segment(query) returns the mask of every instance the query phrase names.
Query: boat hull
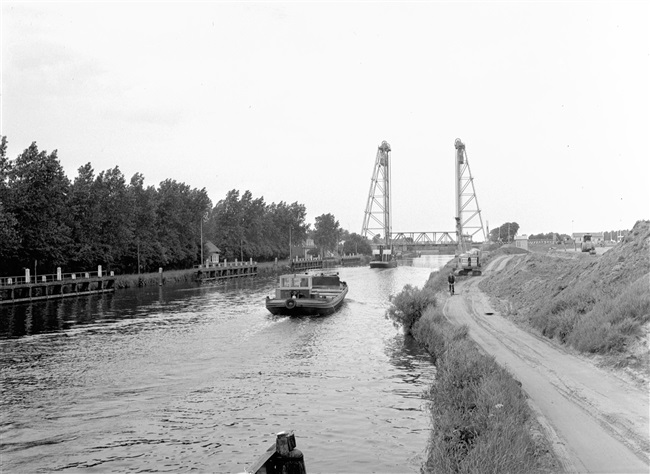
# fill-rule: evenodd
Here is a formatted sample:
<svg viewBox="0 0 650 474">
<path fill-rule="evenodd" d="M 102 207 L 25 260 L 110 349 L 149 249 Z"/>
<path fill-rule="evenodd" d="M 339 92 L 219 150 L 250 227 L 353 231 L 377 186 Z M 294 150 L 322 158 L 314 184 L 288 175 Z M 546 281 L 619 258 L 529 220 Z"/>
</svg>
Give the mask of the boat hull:
<svg viewBox="0 0 650 474">
<path fill-rule="evenodd" d="M 397 262 L 394 260 L 390 260 L 392 261 L 371 261 L 370 264 L 370 268 L 394 268 L 397 266 Z"/>
<path fill-rule="evenodd" d="M 346 286 L 340 293 L 334 297 L 325 299 L 310 298 L 294 299 L 272 299 L 267 297 L 266 302 L 266 309 L 275 315 L 298 316 L 324 316 L 332 314 L 338 310 L 343 303 L 348 291 Z"/>
</svg>

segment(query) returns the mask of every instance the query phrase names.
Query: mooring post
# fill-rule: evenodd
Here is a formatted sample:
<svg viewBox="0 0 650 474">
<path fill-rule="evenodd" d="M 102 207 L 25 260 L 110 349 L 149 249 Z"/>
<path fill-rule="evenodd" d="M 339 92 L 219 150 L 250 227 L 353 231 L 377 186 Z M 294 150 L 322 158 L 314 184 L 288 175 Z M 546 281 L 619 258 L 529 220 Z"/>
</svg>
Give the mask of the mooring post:
<svg viewBox="0 0 650 474">
<path fill-rule="evenodd" d="M 276 444 L 276 454 L 281 474 L 306 474 L 306 470 L 304 461 L 304 457 L 301 451 L 296 448 L 296 443 L 294 433 L 293 431 L 284 431 L 277 433 Z"/>
</svg>

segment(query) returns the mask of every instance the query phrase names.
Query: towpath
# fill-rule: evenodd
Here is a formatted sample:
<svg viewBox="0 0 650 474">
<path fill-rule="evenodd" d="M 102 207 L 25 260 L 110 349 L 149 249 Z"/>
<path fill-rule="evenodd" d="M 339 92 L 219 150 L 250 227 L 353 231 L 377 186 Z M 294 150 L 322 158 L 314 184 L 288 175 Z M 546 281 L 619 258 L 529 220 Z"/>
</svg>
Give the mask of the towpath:
<svg viewBox="0 0 650 474">
<path fill-rule="evenodd" d="M 489 264 L 483 277 L 471 277 L 457 287 L 458 294 L 447 300 L 444 309 L 446 317 L 455 323 L 468 325 L 471 336 L 485 352 L 494 356 L 497 362 L 508 369 L 521 384 L 529 398 L 529 403 L 553 444 L 566 472 L 591 473 L 650 473 L 649 393 L 643 389 L 609 371 L 596 367 L 592 362 L 571 353 L 553 342 L 520 329 L 492 308 L 486 295 L 479 290 L 478 283 L 492 272 L 501 271 L 512 256 L 502 256 Z"/>
</svg>

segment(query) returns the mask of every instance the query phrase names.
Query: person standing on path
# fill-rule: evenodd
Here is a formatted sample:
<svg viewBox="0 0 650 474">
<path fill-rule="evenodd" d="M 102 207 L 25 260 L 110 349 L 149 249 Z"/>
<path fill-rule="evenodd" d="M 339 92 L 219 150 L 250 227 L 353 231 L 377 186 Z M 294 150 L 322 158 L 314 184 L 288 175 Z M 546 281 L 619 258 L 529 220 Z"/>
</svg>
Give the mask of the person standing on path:
<svg viewBox="0 0 650 474">
<path fill-rule="evenodd" d="M 455 288 L 454 290 L 455 277 L 452 271 L 449 275 L 448 278 L 449 288 L 450 294 L 454 294 Z"/>
</svg>

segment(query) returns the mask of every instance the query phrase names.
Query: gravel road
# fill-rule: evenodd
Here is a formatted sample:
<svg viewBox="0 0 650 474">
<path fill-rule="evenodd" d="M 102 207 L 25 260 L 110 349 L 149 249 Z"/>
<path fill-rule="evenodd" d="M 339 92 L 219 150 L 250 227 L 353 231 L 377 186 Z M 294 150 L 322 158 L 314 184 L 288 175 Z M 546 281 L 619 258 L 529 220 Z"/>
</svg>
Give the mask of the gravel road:
<svg viewBox="0 0 650 474">
<path fill-rule="evenodd" d="M 447 318 L 456 323 L 468 325 L 472 339 L 518 379 L 529 398 L 529 402 L 552 443 L 566 472 L 591 473 L 650 473 L 649 393 L 614 373 L 597 367 L 587 359 L 571 354 L 563 348 L 549 340 L 524 331 L 492 309 L 487 296 L 479 290 L 478 283 L 492 271 L 500 271 L 511 256 L 503 256 L 491 262 L 485 270 L 485 276 L 470 278 L 457 286 L 457 294 L 447 300 L 444 310 Z"/>
</svg>

